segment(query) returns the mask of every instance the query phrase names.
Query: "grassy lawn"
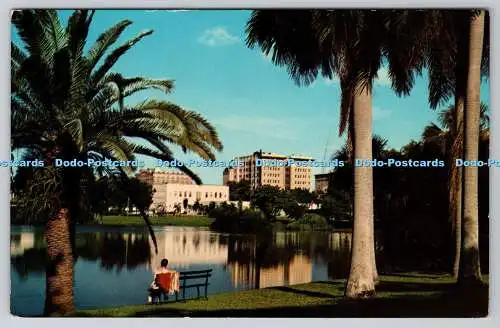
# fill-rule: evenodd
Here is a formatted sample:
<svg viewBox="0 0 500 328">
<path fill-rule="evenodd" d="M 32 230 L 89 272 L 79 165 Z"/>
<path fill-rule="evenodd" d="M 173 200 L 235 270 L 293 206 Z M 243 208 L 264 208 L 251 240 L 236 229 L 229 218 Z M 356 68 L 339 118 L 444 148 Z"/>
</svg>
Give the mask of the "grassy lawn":
<svg viewBox="0 0 500 328">
<path fill-rule="evenodd" d="M 354 301 L 343 299 L 344 280 L 316 282 L 288 287 L 278 287 L 230 293 L 223 293 L 210 296 L 208 300 L 190 300 L 183 302 L 154 305 L 141 305 L 80 311 L 75 316 L 106 317 L 239 317 L 482 317 L 488 315 L 488 286 L 458 289 L 449 276 L 409 274 L 401 275 L 382 276 L 381 281 L 377 286 L 377 295 L 373 298 Z"/>
<path fill-rule="evenodd" d="M 153 225 L 159 225 L 184 226 L 200 227 L 203 226 L 209 226 L 213 221 L 213 219 L 206 216 L 186 215 L 180 216 L 151 216 L 150 219 Z M 141 216 L 121 216 L 104 216 L 102 224 L 104 225 L 125 226 L 144 226 L 144 222 Z"/>
</svg>

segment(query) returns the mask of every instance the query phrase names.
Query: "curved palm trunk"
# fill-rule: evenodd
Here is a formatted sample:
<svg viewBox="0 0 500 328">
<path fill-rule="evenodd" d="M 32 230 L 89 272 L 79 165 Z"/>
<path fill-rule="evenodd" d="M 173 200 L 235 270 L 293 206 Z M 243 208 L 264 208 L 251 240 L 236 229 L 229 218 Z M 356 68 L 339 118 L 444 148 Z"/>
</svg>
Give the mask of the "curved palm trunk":
<svg viewBox="0 0 500 328">
<path fill-rule="evenodd" d="M 373 171 L 371 167 L 356 167 L 354 170 L 354 218 L 351 257 L 350 271 L 345 292 L 345 296 L 351 298 L 356 298 L 370 296 L 375 293 L 374 279 L 374 265 L 373 212 Z M 371 86 L 358 84 L 355 89 L 354 102 L 354 160 L 359 159 L 372 159 L 372 114 L 371 107 L 372 103 Z"/>
<path fill-rule="evenodd" d="M 484 18 L 485 14 L 482 9 L 479 15 L 471 18 L 469 40 L 469 56 L 466 101 L 465 106 L 465 127 L 464 131 L 465 153 L 465 160 L 478 160 L 480 120 L 480 75 L 484 29 Z M 458 282 L 461 283 L 481 283 L 481 277 L 479 251 L 478 203 L 478 168 L 470 166 L 463 169 L 463 208 L 462 241 L 461 257 Z"/>
<path fill-rule="evenodd" d="M 62 207 L 56 217 L 47 221 L 45 236 L 47 243 L 47 249 L 49 260 L 46 271 L 46 288 L 45 309 L 44 314 L 47 316 L 64 316 L 70 314 L 75 311 L 73 300 L 73 258 L 70 233 L 70 221 L 69 210 Z"/>
</svg>

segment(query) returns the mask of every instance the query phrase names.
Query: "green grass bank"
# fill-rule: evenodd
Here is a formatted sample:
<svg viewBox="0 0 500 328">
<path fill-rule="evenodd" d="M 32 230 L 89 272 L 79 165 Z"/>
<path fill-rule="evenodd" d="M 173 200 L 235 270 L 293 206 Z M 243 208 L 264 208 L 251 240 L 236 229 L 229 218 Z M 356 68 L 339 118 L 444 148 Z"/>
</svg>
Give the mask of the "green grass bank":
<svg viewBox="0 0 500 328">
<path fill-rule="evenodd" d="M 488 286 L 463 288 L 458 288 L 451 277 L 439 275 L 403 274 L 399 275 L 382 276 L 374 299 L 349 300 L 343 299 L 344 280 L 316 282 L 288 287 L 277 287 L 229 293 L 223 293 L 210 296 L 208 300 L 190 300 L 183 302 L 154 305 L 140 305 L 80 311 L 75 314 L 79 317 L 483 317 L 488 315 Z"/>
<path fill-rule="evenodd" d="M 213 221 L 213 219 L 207 216 L 187 215 L 181 215 L 179 216 L 151 216 L 150 220 L 153 225 L 187 226 L 194 227 L 208 227 Z M 139 216 L 130 216 L 119 215 L 115 216 L 103 216 L 102 225 L 115 226 L 145 226 L 144 220 Z"/>
</svg>

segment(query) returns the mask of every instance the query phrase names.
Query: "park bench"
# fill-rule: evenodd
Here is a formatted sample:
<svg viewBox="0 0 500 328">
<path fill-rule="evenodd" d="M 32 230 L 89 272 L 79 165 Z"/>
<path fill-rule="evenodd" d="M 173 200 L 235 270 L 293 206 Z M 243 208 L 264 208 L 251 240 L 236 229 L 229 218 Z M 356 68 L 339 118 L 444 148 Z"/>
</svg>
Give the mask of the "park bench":
<svg viewBox="0 0 500 328">
<path fill-rule="evenodd" d="M 179 272 L 179 291 L 175 292 L 175 301 L 179 301 L 179 294 L 182 294 L 181 302 L 186 300 L 186 290 L 193 288 L 197 288 L 197 299 L 201 299 L 201 293 L 200 289 L 204 287 L 204 298 L 208 300 L 208 294 L 209 279 L 212 274 L 212 269 L 206 269 L 208 270 L 189 271 Z M 162 291 L 161 295 L 163 295 L 163 301 L 168 301 L 169 297 L 168 293 Z"/>
</svg>

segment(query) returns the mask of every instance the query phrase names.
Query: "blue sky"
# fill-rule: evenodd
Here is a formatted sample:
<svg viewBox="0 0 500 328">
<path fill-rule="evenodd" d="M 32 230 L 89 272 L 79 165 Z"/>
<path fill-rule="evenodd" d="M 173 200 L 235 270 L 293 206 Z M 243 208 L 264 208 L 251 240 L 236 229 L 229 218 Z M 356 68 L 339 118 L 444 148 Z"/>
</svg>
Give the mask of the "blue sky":
<svg viewBox="0 0 500 328">
<path fill-rule="evenodd" d="M 141 41 L 114 66 L 114 70 L 128 76 L 147 76 L 153 78 L 170 78 L 175 80 L 175 91 L 168 96 L 158 92 L 142 93 L 128 99 L 130 103 L 138 102 L 150 97 L 165 99 L 200 113 L 216 127 L 225 149 L 216 155 L 218 159 L 228 160 L 235 156 L 248 154 L 259 149 L 287 154 L 309 155 L 318 160 L 323 160 L 326 146 L 328 157 L 343 144 L 344 138 L 338 137 L 340 91 L 338 83 L 320 78 L 310 87 L 298 87 L 291 81 L 285 68 L 275 66 L 257 50 L 249 50 L 245 44 L 245 26 L 251 11 L 233 10 L 206 11 L 128 10 L 98 10 L 94 17 L 89 36 L 89 44 L 93 43 L 103 31 L 123 19 L 129 19 L 134 22 L 123 34 L 117 45 L 134 36 L 145 29 L 151 29 L 155 32 Z M 438 111 L 432 111 L 427 104 L 427 77 L 419 78 L 410 96 L 405 98 L 399 98 L 392 92 L 386 71 L 382 69 L 374 89 L 373 100 L 374 114 L 373 131 L 389 140 L 389 147 L 399 148 L 413 139 L 419 139 L 424 127 L 432 121 L 436 121 Z M 204 183 L 222 184 L 222 168 L 193 168 L 201 177 Z M 484 83 L 481 94 L 481 99 L 489 104 L 489 85 Z M 185 155 L 175 148 L 175 153 L 181 159 L 193 158 L 193 155 Z M 71 12 L 66 11 L 61 13 L 64 23 Z M 149 166 L 153 166 L 154 161 L 147 161 Z"/>
</svg>

